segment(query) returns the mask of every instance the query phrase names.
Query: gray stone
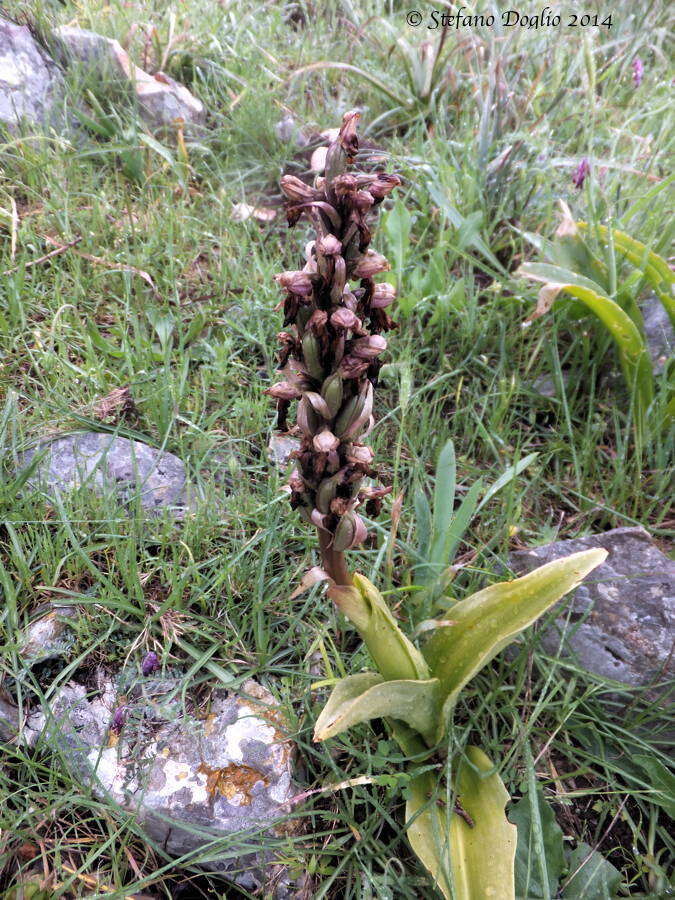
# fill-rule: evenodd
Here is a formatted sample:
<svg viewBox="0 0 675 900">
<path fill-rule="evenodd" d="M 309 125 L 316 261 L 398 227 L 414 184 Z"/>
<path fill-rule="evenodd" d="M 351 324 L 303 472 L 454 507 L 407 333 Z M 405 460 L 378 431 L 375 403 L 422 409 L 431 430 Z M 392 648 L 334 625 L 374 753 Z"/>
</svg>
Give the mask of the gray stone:
<svg viewBox="0 0 675 900">
<path fill-rule="evenodd" d="M 576 590 L 571 599 L 565 598 L 559 606 L 560 615 L 553 626 L 542 633 L 542 643 L 547 652 L 556 654 L 562 642 L 561 655 L 576 658 L 581 666 L 592 673 L 633 686 L 643 686 L 665 681 L 671 671 L 675 634 L 675 563 L 659 550 L 644 529 L 636 527 L 615 529 L 598 535 L 572 540 L 563 540 L 529 550 L 513 552 L 509 556 L 509 564 L 517 575 L 524 574 L 548 562 L 585 549 L 600 547 L 607 549 L 610 555 Z"/>
<path fill-rule="evenodd" d="M 77 608 L 73 606 L 59 606 L 53 605 L 47 610 L 40 610 L 41 614 L 29 624 L 24 633 L 19 652 L 25 663 L 30 666 L 51 659 L 63 656 L 72 646 L 71 620 L 77 616 Z"/>
<path fill-rule="evenodd" d="M 293 115 L 287 112 L 274 126 L 274 130 L 276 135 L 279 140 L 285 143 L 294 143 L 299 147 L 305 147 L 309 142 L 307 138 L 293 116 Z"/>
<path fill-rule="evenodd" d="M 11 132 L 16 132 L 22 123 L 43 126 L 58 125 L 64 120 L 59 105 L 63 97 L 63 80 L 60 70 L 35 40 L 28 27 L 14 24 L 0 17 L 0 124 L 4 124 Z"/>
<path fill-rule="evenodd" d="M 300 440 L 292 436 L 280 434 L 274 434 L 270 440 L 268 447 L 268 455 L 269 461 L 280 469 L 285 469 L 290 459 L 292 454 L 300 448 Z"/>
<path fill-rule="evenodd" d="M 541 396 L 547 398 L 554 398 L 559 396 L 558 382 L 556 378 L 544 375 L 541 375 L 532 382 L 532 389 Z M 562 372 L 562 385 L 567 388 L 569 377 L 568 372 Z"/>
<path fill-rule="evenodd" d="M 655 294 L 645 300 L 641 307 L 644 323 L 645 338 L 652 362 L 652 368 L 655 375 L 660 375 L 675 352 L 675 331 L 663 304 Z"/>
<path fill-rule="evenodd" d="M 49 496 L 67 493 L 83 486 L 89 487 L 98 494 L 111 494 L 122 503 L 132 505 L 137 495 L 146 514 L 159 514 L 168 507 L 178 519 L 191 507 L 194 498 L 186 477 L 185 465 L 173 454 L 153 448 L 143 443 L 105 433 L 82 432 L 64 436 L 42 444 L 23 454 L 20 462 L 21 468 L 29 465 L 36 453 L 45 453 L 28 481 L 31 486 L 42 490 Z"/>
<path fill-rule="evenodd" d="M 17 707 L 7 699 L 0 692 L 0 741 L 7 742 L 14 740 L 20 730 L 19 715 Z"/>
<path fill-rule="evenodd" d="M 84 686 L 70 682 L 42 710 L 29 716 L 24 738 L 31 744 L 46 743 L 57 751 L 74 776 L 100 797 L 110 799 L 135 815 L 142 829 L 174 857 L 205 849 L 212 840 L 232 836 L 226 855 L 196 860 L 205 868 L 219 872 L 252 892 L 274 883 L 274 897 L 288 897 L 291 886 L 285 870 L 274 862 L 273 853 L 264 849 L 265 837 L 278 838 L 297 829 L 297 819 L 281 821 L 290 812 L 297 789 L 293 779 L 295 747 L 285 734 L 283 716 L 271 694 L 254 681 L 247 681 L 238 693 L 215 692 L 206 719 L 186 713 L 175 700 L 171 719 L 157 699 L 148 706 L 147 692 L 119 694 L 110 681 L 102 681 L 96 696 L 89 696 Z M 124 723 L 117 735 L 111 727 L 115 711 L 124 703 Z"/>
<path fill-rule="evenodd" d="M 173 126 L 179 119 L 186 127 L 203 125 L 205 120 L 205 107 L 185 86 L 180 84 L 164 73 L 148 74 L 133 63 L 118 41 L 78 27 L 63 26 L 55 30 L 54 37 L 66 60 L 70 63 L 74 61 L 101 80 L 128 84 L 134 91 L 137 99 L 140 116 L 151 128 L 157 130 Z"/>
</svg>

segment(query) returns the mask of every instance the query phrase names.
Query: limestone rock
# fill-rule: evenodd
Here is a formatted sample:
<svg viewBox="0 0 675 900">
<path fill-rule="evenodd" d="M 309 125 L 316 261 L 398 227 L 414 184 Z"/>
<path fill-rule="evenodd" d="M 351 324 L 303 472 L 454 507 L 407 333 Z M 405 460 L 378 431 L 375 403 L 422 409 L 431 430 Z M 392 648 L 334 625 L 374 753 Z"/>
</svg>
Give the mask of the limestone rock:
<svg viewBox="0 0 675 900">
<path fill-rule="evenodd" d="M 22 455 L 21 467 L 29 466 L 36 453 L 45 453 L 28 483 L 50 495 L 67 493 L 86 485 L 99 494 L 111 494 L 122 503 L 132 505 L 138 495 L 143 509 L 148 515 L 159 514 L 168 507 L 178 519 L 191 507 L 194 497 L 188 484 L 184 463 L 173 454 L 153 448 L 143 443 L 105 433 L 81 432 L 64 436 L 42 444 Z"/>
<path fill-rule="evenodd" d="M 542 634 L 542 643 L 547 652 L 556 654 L 563 638 L 562 655 L 576 657 L 581 666 L 592 673 L 633 686 L 642 686 L 666 680 L 672 662 L 675 637 L 675 563 L 659 550 L 644 529 L 637 527 L 615 529 L 598 535 L 572 540 L 563 540 L 528 550 L 514 552 L 509 555 L 509 564 L 516 574 L 522 575 L 548 562 L 582 550 L 599 547 L 607 549 L 610 555 L 576 590 L 571 599 L 565 598 L 558 607 L 560 614 L 554 625 Z"/>
<path fill-rule="evenodd" d="M 205 107 L 185 86 L 180 84 L 164 73 L 148 74 L 133 63 L 118 41 L 78 27 L 62 26 L 53 33 L 68 62 L 76 61 L 104 81 L 125 82 L 131 85 L 137 97 L 140 115 L 150 128 L 157 130 L 171 126 L 180 119 L 187 127 L 203 125 L 205 118 Z"/>
<path fill-rule="evenodd" d="M 58 103 L 63 98 L 63 79 L 60 71 L 53 61 L 37 42 L 27 26 L 21 26 L 0 18 L 0 125 L 4 124 L 12 133 L 19 129 L 21 122 L 39 126 L 59 125 L 63 117 Z"/>
<path fill-rule="evenodd" d="M 273 853 L 265 848 L 265 838 L 278 838 L 291 831 L 287 817 L 297 788 L 293 781 L 295 746 L 285 735 L 282 715 L 271 694 L 252 679 L 236 693 L 215 692 L 206 719 L 186 713 L 177 699 L 162 707 L 160 695 L 176 685 L 161 684 L 152 702 L 148 702 L 148 691 L 127 691 L 122 697 L 110 681 L 100 683 L 100 691 L 91 697 L 84 686 L 70 682 L 42 710 L 29 716 L 26 733 L 30 743 L 45 742 L 56 750 L 74 775 L 100 797 L 110 799 L 137 815 L 137 821 L 148 835 L 174 856 L 207 849 L 212 841 L 232 837 L 221 852 L 205 853 L 198 864 L 224 875 L 251 892 L 272 886 L 276 898 L 289 896 L 290 884 L 286 871 L 275 864 Z"/>
</svg>

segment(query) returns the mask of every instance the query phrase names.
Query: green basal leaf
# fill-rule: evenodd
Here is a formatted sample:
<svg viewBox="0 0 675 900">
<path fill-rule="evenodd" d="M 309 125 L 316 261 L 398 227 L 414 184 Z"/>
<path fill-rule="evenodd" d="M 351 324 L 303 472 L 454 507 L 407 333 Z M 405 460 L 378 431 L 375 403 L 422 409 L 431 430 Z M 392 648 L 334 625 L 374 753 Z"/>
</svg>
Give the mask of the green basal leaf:
<svg viewBox="0 0 675 900">
<path fill-rule="evenodd" d="M 651 790 L 646 799 L 662 807 L 671 819 L 675 819 L 675 776 L 659 759 L 643 754 L 638 754 L 632 759 L 647 775 Z"/>
<path fill-rule="evenodd" d="M 364 641 L 377 668 L 385 680 L 429 680 L 430 670 L 422 654 L 400 629 L 381 594 L 368 579 L 356 573 L 353 577 L 353 586 L 332 586 L 328 593 L 338 607 L 354 624 Z"/>
<path fill-rule="evenodd" d="M 595 549 L 573 554 L 566 558 L 554 561 L 516 580 L 493 585 L 455 604 L 450 611 L 451 618 L 445 623 L 441 621 L 422 651 L 432 675 L 440 679 L 444 701 L 444 714 L 439 723 L 439 740 L 460 691 L 477 672 L 520 633 L 567 593 L 572 590 L 595 568 L 603 562 L 607 555 L 605 549 Z"/>
<path fill-rule="evenodd" d="M 516 849 L 517 829 L 507 820 L 504 809 L 510 797 L 500 777 L 493 769 L 492 763 L 483 751 L 476 747 L 468 747 L 458 771 L 456 786 L 458 800 L 462 808 L 472 821 L 472 826 L 459 815 L 453 815 L 450 828 L 451 842 L 451 868 L 455 891 L 455 900 L 472 900 L 477 897 L 509 899 L 515 897 L 514 863 Z"/>
<path fill-rule="evenodd" d="M 444 552 L 445 535 L 452 522 L 456 487 L 456 461 L 453 440 L 448 440 L 440 452 L 436 468 L 436 472 L 433 513 L 433 537 L 430 552 L 430 562 L 437 564 L 443 563 L 446 558 Z"/>
<path fill-rule="evenodd" d="M 571 853 L 568 862 L 570 874 L 564 886 L 561 896 L 567 900 L 613 900 L 617 895 L 617 891 L 622 879 L 621 873 L 597 851 L 592 848 L 587 844 L 582 842 Z"/>
<path fill-rule="evenodd" d="M 666 309 L 671 320 L 675 326 L 675 298 L 672 293 L 675 285 L 675 275 L 666 261 L 657 254 L 650 250 L 642 243 L 623 232 L 613 229 L 612 236 L 615 250 L 625 256 L 634 266 L 643 271 L 645 277 L 655 289 Z M 608 239 L 608 230 L 606 226 L 598 225 L 594 229 L 605 243 Z M 583 222 L 577 222 L 578 228 L 586 233 L 589 229 L 588 223 Z"/>
<path fill-rule="evenodd" d="M 445 806 L 439 804 L 437 797 L 437 779 L 434 772 L 427 771 L 412 779 L 407 791 L 406 814 L 406 830 L 408 839 L 414 852 L 433 878 L 436 887 L 447 900 L 453 900 L 452 879 L 450 868 L 450 825 L 448 813 Z"/>
<path fill-rule="evenodd" d="M 509 810 L 509 821 L 517 827 L 518 835 L 515 859 L 515 874 L 516 896 L 540 900 L 556 896 L 560 877 L 565 868 L 563 833 L 557 822 L 551 806 L 547 803 L 539 786 L 534 781 L 527 795 Z"/>
<path fill-rule="evenodd" d="M 342 679 L 333 690 L 315 725 L 314 741 L 322 741 L 334 736 L 351 727 L 374 718 L 388 717 L 403 721 L 416 731 L 432 740 L 440 710 L 439 684 L 437 678 L 425 681 L 402 680 L 386 681 L 377 673 L 362 673 Z"/>
<path fill-rule="evenodd" d="M 463 817 L 438 802 L 435 793 L 435 778 L 432 772 L 423 773 L 411 783 L 406 809 L 408 839 L 416 854 L 433 877 L 437 887 L 445 897 L 455 900 L 474 900 L 478 898 L 493 898 L 497 900 L 511 900 L 515 898 L 514 875 L 514 861 L 516 846 L 516 829 L 506 818 L 504 808 L 509 796 L 490 760 L 479 748 L 469 747 L 457 773 L 456 788 L 458 801 L 471 824 Z"/>
</svg>

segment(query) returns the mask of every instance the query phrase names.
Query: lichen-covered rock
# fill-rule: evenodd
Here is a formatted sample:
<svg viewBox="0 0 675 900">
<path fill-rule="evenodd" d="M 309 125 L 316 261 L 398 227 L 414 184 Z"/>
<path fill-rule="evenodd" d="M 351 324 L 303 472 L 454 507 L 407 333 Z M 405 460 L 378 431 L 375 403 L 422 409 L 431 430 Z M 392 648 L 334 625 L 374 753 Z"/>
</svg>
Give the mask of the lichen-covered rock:
<svg viewBox="0 0 675 900">
<path fill-rule="evenodd" d="M 22 468 L 29 465 L 36 453 L 45 453 L 28 483 L 50 495 L 67 493 L 86 485 L 99 494 L 112 494 L 122 503 L 130 505 L 139 497 L 142 508 L 148 514 L 158 514 L 167 507 L 178 519 L 190 508 L 195 498 L 187 480 L 185 466 L 179 458 L 168 452 L 158 450 L 140 442 L 109 434 L 94 432 L 81 432 L 61 437 L 45 443 L 23 454 L 20 463 Z"/>
<path fill-rule="evenodd" d="M 176 686 L 164 681 L 154 693 L 130 689 L 122 696 L 110 682 L 103 682 L 97 695 L 89 697 L 83 685 L 66 684 L 42 711 L 30 716 L 26 733 L 32 744 L 40 739 L 58 750 L 73 774 L 99 796 L 108 797 L 135 814 L 141 827 L 171 855 L 180 856 L 198 850 L 206 852 L 198 864 L 225 875 L 251 892 L 273 882 L 276 897 L 288 896 L 289 879 L 275 863 L 273 853 L 265 848 L 266 839 L 282 836 L 291 830 L 283 819 L 291 810 L 291 801 L 297 790 L 294 784 L 294 745 L 287 737 L 282 715 L 271 694 L 251 679 L 235 694 L 216 693 L 205 719 L 185 713 L 176 699 L 167 707 L 161 705 L 161 695 Z M 209 842 L 230 837 L 223 850 L 208 854 Z"/>
<path fill-rule="evenodd" d="M 69 26 L 63 26 L 55 30 L 54 36 L 68 62 L 75 61 L 104 81 L 125 82 L 134 90 L 138 101 L 139 112 L 144 121 L 154 130 L 173 126 L 178 119 L 186 126 L 203 125 L 205 118 L 205 107 L 185 86 L 180 84 L 164 73 L 149 74 L 134 64 L 118 41 L 85 29 Z"/>
<path fill-rule="evenodd" d="M 63 118 L 59 105 L 63 97 L 63 79 L 59 69 L 36 41 L 28 28 L 0 18 L 0 125 L 4 124 L 11 132 L 17 131 L 21 123 L 58 126 Z"/>
<path fill-rule="evenodd" d="M 659 550 L 644 529 L 637 527 L 616 529 L 600 534 L 574 540 L 563 540 L 528 550 L 514 552 L 509 555 L 509 564 L 517 575 L 524 574 L 548 562 L 585 549 L 601 547 L 609 551 L 607 559 L 576 590 L 571 599 L 565 598 L 558 607 L 560 614 L 553 626 L 543 632 L 542 643 L 547 652 L 557 653 L 562 641 L 562 655 L 575 657 L 585 669 L 598 675 L 634 686 L 643 686 L 665 681 L 672 661 L 675 636 L 675 563 Z"/>
</svg>

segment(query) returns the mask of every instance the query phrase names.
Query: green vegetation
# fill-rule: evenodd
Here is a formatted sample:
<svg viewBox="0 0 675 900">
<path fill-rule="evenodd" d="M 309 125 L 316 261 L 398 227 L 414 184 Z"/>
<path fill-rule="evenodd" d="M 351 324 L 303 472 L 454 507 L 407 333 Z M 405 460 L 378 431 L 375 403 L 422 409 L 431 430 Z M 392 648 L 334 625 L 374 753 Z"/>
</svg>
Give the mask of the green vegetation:
<svg viewBox="0 0 675 900">
<path fill-rule="evenodd" d="M 276 423 L 264 390 L 275 381 L 274 337 L 280 327 L 274 272 L 294 268 L 309 233 L 287 230 L 281 210 L 272 223 L 232 218 L 234 203 L 279 207 L 281 174 L 307 175 L 311 152 L 278 135 L 274 125 L 288 112 L 312 134 L 336 125 L 344 109 L 362 109 L 362 135 L 401 177 L 403 199 L 387 199 L 375 246 L 388 255 L 399 297 L 376 402 L 377 425 L 369 437 L 391 493 L 352 565 L 381 589 L 404 631 L 452 574 L 452 596 L 460 601 L 484 586 L 510 549 L 640 523 L 666 548 L 673 533 L 673 432 L 662 427 L 668 401 L 667 374 L 656 376 L 651 411 L 637 431 L 635 407 L 612 336 L 561 296 L 547 315 L 521 327 L 537 305 L 538 285 L 518 274 L 519 266 L 538 264 L 558 224 L 557 201 L 565 199 L 595 253 L 611 262 L 603 289 L 612 301 L 628 283 L 627 315 L 653 290 L 647 256 L 632 257 L 606 235 L 621 232 L 665 260 L 671 251 L 673 120 L 667 38 L 673 15 L 664 2 L 639 10 L 623 0 L 612 8 L 612 30 L 465 29 L 447 35 L 429 92 L 400 37 L 413 47 L 439 34 L 405 25 L 406 7 L 381 0 L 239 4 L 187 0 L 181 5 L 41 2 L 33 11 L 39 30 L 71 21 L 125 41 L 135 61 L 181 80 L 206 103 L 209 127 L 200 136 L 148 135 L 125 97 L 109 98 L 105 86 L 69 76 L 71 106 L 89 101 L 81 137 L 0 138 L 0 593 L 0 689 L 26 706 L 76 676 L 87 679 L 156 650 L 162 666 L 198 696 L 257 677 L 272 688 L 288 712 L 310 794 L 301 808 L 306 833 L 269 840 L 293 871 L 313 876 L 313 898 L 415 898 L 432 895 L 432 880 L 412 852 L 401 827 L 412 790 L 402 754 L 379 721 L 364 723 L 323 744 L 311 739 L 328 683 L 370 666 L 368 653 L 320 587 L 291 598 L 305 570 L 319 562 L 309 530 L 288 514 L 283 475 L 268 464 L 265 448 Z M 480 744 L 515 802 L 509 817 L 520 826 L 515 869 L 530 896 L 666 896 L 673 853 L 668 763 L 673 720 L 641 690 L 618 687 L 543 652 L 532 630 L 466 684 L 445 740 L 454 749 Z M 225 838 L 178 862 L 147 842 L 133 819 L 94 797 L 49 756 L 4 744 L 0 776 L 0 886 L 7 891 L 20 870 L 40 871 L 48 896 L 166 896 L 189 883 L 194 896 L 248 896 L 196 868 L 200 858 L 228 851 Z M 143 520 L 83 491 L 55 505 L 16 478 L 16 455 L 46 434 L 83 427 L 113 431 L 175 452 L 210 499 L 182 524 Z M 68 658 L 26 670 L 17 643 L 31 612 L 50 598 L 82 608 Z M 458 499 L 470 497 L 454 543 L 443 545 L 433 530 L 435 461 L 452 438 Z M 389 95 L 349 69 L 303 68 L 332 60 L 355 65 L 390 88 Z M 584 893 L 590 858 L 608 892 Z M 593 163 L 581 190 L 571 180 L 584 156 Z M 630 66 L 637 55 L 644 61 L 644 80 L 636 88 Z M 426 573 L 422 592 L 410 588 L 412 566 Z M 489 491 L 514 466 L 518 476 Z M 552 380 L 552 397 L 538 392 L 543 380 Z M 24 4 L 11 0 L 5 6 L 17 16 Z M 480 479 L 484 493 L 467 494 Z"/>
</svg>

